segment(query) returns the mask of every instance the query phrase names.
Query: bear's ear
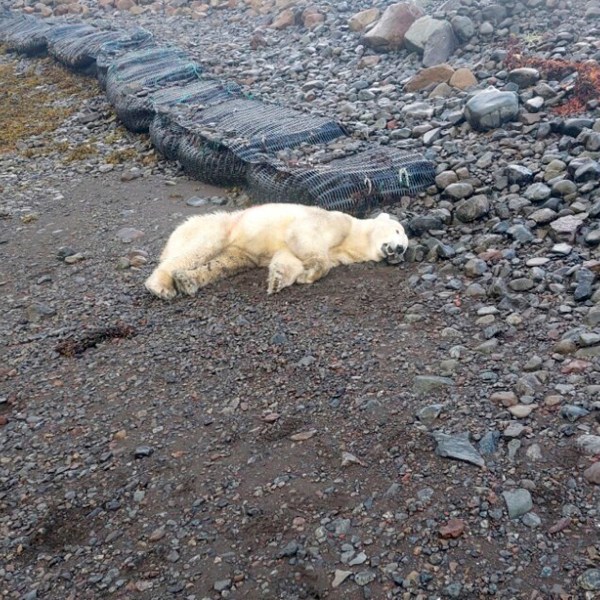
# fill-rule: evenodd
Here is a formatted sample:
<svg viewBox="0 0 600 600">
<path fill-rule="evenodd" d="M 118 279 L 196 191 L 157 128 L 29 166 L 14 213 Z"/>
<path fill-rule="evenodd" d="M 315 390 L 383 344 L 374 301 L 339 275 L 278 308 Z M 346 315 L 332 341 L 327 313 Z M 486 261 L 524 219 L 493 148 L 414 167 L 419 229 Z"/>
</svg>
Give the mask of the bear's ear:
<svg viewBox="0 0 600 600">
<path fill-rule="evenodd" d="M 380 219 L 390 220 L 391 218 L 389 214 L 384 212 L 385 213 L 381 213 L 375 218 Z"/>
</svg>

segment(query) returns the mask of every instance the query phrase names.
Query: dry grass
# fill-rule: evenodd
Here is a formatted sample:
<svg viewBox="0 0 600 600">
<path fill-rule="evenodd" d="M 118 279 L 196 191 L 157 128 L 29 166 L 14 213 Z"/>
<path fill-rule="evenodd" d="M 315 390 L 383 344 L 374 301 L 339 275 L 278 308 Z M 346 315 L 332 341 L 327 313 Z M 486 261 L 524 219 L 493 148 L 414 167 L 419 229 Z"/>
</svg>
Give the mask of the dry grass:
<svg viewBox="0 0 600 600">
<path fill-rule="evenodd" d="M 64 162 L 72 162 L 84 160 L 99 153 L 96 147 L 90 144 L 82 144 L 73 148 L 68 152 L 64 158 Z"/>
<path fill-rule="evenodd" d="M 125 148 L 121 149 L 118 149 L 110 153 L 106 159 L 107 163 L 116 165 L 128 162 L 137 158 L 139 154 L 134 148 Z"/>
<path fill-rule="evenodd" d="M 53 131 L 62 124 L 67 117 L 77 110 L 82 98 L 92 97 L 99 92 L 97 84 L 94 80 L 72 74 L 49 59 L 38 60 L 21 73 L 14 62 L 0 64 L 0 154 L 16 150 L 19 141 Z M 37 147 L 32 155 L 37 156 L 44 154 L 44 150 Z"/>
</svg>

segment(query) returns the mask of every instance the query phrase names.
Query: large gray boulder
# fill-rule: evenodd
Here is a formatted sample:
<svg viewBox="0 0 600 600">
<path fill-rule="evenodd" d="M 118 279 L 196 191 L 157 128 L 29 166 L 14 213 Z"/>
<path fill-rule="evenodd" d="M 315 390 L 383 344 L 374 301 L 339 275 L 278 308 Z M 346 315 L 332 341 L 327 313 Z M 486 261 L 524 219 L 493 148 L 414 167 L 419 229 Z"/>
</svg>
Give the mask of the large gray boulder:
<svg viewBox="0 0 600 600">
<path fill-rule="evenodd" d="M 438 35 L 444 35 L 448 22 L 443 20 L 435 19 L 428 15 L 416 19 L 405 33 L 404 40 L 404 44 L 406 48 L 412 51 L 418 52 L 422 54 L 425 50 L 428 41 L 432 38 Z"/>
<path fill-rule="evenodd" d="M 469 17 L 457 15 L 451 19 L 451 24 L 454 30 L 454 32 L 459 41 L 464 43 L 471 39 L 475 34 L 475 26 L 473 22 Z"/>
<path fill-rule="evenodd" d="M 455 36 L 453 28 L 448 21 L 442 21 L 442 25 L 437 29 L 435 34 L 428 39 L 425 45 L 423 56 L 423 65 L 429 67 L 445 63 L 454 52 L 458 46 L 458 42 Z"/>
<path fill-rule="evenodd" d="M 483 131 L 500 127 L 505 123 L 514 120 L 518 116 L 519 108 L 519 100 L 517 94 L 513 92 L 506 92 L 500 91 L 493 87 L 487 89 L 478 93 L 469 100 L 466 105 L 464 111 L 464 116 L 474 130 Z"/>
<path fill-rule="evenodd" d="M 369 30 L 363 37 L 363 42 L 372 48 L 382 51 L 387 51 L 401 48 L 404 44 L 406 33 L 414 22 L 424 14 L 421 8 L 411 2 L 402 2 L 390 5 L 384 12 L 381 18 L 374 27 Z"/>
</svg>

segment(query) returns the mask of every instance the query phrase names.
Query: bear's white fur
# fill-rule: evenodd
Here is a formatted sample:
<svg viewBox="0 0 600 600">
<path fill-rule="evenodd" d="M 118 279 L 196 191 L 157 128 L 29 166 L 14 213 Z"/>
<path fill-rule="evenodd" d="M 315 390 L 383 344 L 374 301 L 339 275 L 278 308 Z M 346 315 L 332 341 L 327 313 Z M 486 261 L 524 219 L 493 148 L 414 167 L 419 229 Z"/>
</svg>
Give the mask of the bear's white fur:
<svg viewBox="0 0 600 600">
<path fill-rule="evenodd" d="M 202 287 L 217 280 L 249 268 L 268 267 L 268 294 L 275 293 L 295 283 L 312 283 L 324 276 L 335 266 L 360 262 L 385 260 L 397 262 L 409 244 L 402 224 L 384 212 L 374 219 L 358 219 L 344 213 L 296 204 L 265 204 L 230 213 L 222 212 L 192 217 L 175 229 L 162 252 L 160 263 L 145 283 L 147 289 L 159 298 L 172 299 L 178 293 L 193 295 Z"/>
</svg>

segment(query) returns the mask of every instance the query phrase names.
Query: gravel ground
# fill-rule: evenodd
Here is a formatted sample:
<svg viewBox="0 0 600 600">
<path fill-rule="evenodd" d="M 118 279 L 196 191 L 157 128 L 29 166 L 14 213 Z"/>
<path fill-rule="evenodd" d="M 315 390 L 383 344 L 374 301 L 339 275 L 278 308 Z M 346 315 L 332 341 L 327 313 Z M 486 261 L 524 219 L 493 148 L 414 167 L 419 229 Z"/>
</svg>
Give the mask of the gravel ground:
<svg viewBox="0 0 600 600">
<path fill-rule="evenodd" d="M 398 267 L 370 264 L 339 268 L 313 286 L 295 286 L 272 298 L 266 295 L 266 273 L 257 270 L 214 285 L 198 296 L 163 304 L 142 288 L 170 231 L 188 214 L 245 204 L 244 195 L 191 181 L 154 153 L 146 136 L 133 135 L 120 126 L 94 80 L 66 74 L 58 85 L 51 61 L 0 54 L 1 102 L 22 102 L 24 119 L 41 125 L 32 135 L 18 126 L 14 110 L 0 113 L 0 151 L 0 289 L 2 296 L 0 387 L 0 597 L 10 599 L 298 599 L 477 598 L 593 600 L 600 592 L 600 265 L 599 108 L 592 99 L 578 115 L 558 115 L 550 106 L 485 133 L 456 118 L 473 92 L 455 90 L 447 97 L 430 97 L 430 89 L 407 93 L 400 84 L 422 68 L 419 59 L 405 50 L 375 55 L 344 23 L 368 2 L 316 3 L 328 17 L 321 28 L 268 29 L 276 12 L 254 16 L 244 7 L 208 11 L 205 20 L 93 11 L 87 16 L 144 25 L 193 52 L 210 71 L 237 80 L 258 96 L 340 118 L 360 139 L 423 150 L 438 166 L 436 186 L 391 208 L 412 234 L 408 260 Z M 490 4 L 463 2 L 478 31 L 448 62 L 472 69 L 480 87 L 511 85 L 501 51 L 513 29 L 541 56 L 598 61 L 598 21 L 587 17 L 594 2 Z M 538 97 L 563 101 L 571 82 L 543 78 L 519 91 L 522 103 Z M 377 65 L 360 70 L 363 56 L 378 56 Z M 24 103 L 25 89 L 45 96 Z"/>
</svg>

